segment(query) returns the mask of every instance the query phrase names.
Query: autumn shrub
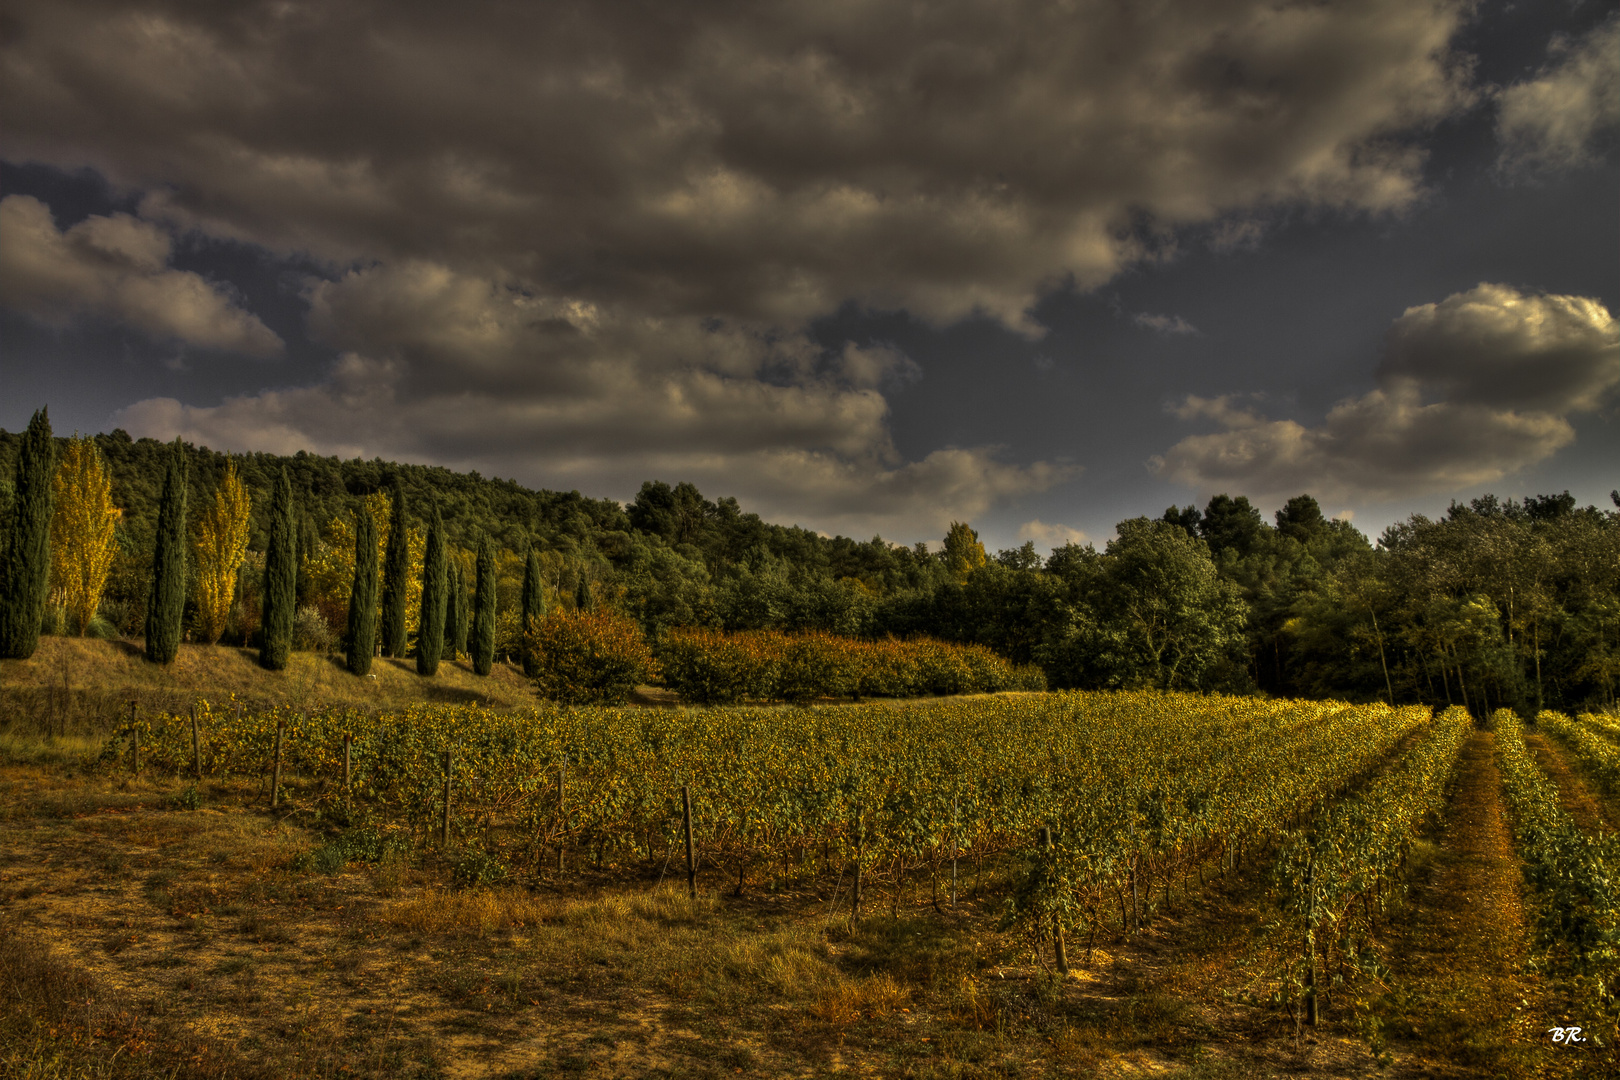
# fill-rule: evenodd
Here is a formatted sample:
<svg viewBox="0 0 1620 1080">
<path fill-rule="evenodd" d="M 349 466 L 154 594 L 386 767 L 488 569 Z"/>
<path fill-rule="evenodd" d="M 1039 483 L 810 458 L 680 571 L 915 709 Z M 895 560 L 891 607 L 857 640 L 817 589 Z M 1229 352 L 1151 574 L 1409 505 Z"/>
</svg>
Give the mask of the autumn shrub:
<svg viewBox="0 0 1620 1080">
<path fill-rule="evenodd" d="M 610 609 L 586 610 L 558 608 L 532 623 L 527 645 L 538 659 L 540 672 L 535 682 L 542 696 L 566 704 L 614 704 L 624 702 L 637 685 L 657 676 L 658 666 L 636 621 Z"/>
<path fill-rule="evenodd" d="M 950 644 L 929 639 L 866 642 L 821 632 L 794 633 L 766 630 L 728 634 L 699 628 L 678 628 L 663 635 L 659 652 L 665 683 L 693 704 L 731 703 L 745 697 L 760 700 L 806 701 L 818 697 L 894 697 L 1046 689 L 1044 674 L 1036 667 L 1015 667 L 983 646 Z"/>
</svg>

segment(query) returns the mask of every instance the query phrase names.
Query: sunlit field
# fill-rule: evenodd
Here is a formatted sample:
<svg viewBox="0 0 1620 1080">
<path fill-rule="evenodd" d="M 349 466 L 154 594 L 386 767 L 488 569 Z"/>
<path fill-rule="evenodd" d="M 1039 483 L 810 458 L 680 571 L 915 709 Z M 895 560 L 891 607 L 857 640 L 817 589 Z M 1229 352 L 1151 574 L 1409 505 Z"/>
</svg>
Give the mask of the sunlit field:
<svg viewBox="0 0 1620 1080">
<path fill-rule="evenodd" d="M 421 702 L 388 708 L 238 700 L 229 693 L 60 729 L 12 711 L 2 739 L 0 914 L 5 1074 L 24 1076 L 281 1076 L 802 1075 L 844 1071 L 912 1076 L 1095 1075 L 1599 1075 L 1613 1066 L 1614 899 L 1591 875 L 1612 852 L 1614 735 L 1604 718 L 1549 715 L 1528 729 L 1504 712 L 1485 730 L 1457 710 L 1155 693 L 1027 693 L 805 708 L 519 708 Z"/>
</svg>

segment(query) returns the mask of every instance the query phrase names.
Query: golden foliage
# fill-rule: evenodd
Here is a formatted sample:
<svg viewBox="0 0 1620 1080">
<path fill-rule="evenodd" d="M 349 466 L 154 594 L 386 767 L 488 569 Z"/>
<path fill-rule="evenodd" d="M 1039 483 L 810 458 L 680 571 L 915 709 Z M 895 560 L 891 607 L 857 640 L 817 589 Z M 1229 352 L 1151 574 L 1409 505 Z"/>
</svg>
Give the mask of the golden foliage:
<svg viewBox="0 0 1620 1080">
<path fill-rule="evenodd" d="M 304 554 L 304 571 L 313 588 L 315 602 L 333 626 L 345 626 L 355 567 L 355 519 L 350 515 L 337 515 L 329 524 L 325 537 L 318 541 L 315 550 Z M 406 535 L 410 567 L 407 577 L 406 635 L 415 635 L 419 620 L 422 571 L 425 554 L 426 532 L 413 526 Z M 385 565 L 387 540 L 392 516 L 392 503 L 387 493 L 379 490 L 364 497 L 365 505 L 372 515 L 376 526 L 379 571 Z"/>
<path fill-rule="evenodd" d="M 944 542 L 944 551 L 946 567 L 955 581 L 962 582 L 975 571 L 987 565 L 988 559 L 983 545 L 979 540 L 976 531 L 965 523 L 952 522 Z"/>
<path fill-rule="evenodd" d="M 239 478 L 234 462 L 228 464 L 215 492 L 212 503 L 198 524 L 195 542 L 197 577 L 198 636 L 202 643 L 216 643 L 223 632 L 233 602 L 238 574 L 245 557 L 250 522 L 251 496 Z"/>
<path fill-rule="evenodd" d="M 55 514 L 52 524 L 52 578 L 82 636 L 98 610 L 115 549 L 115 532 L 122 513 L 111 501 L 111 478 L 98 447 L 90 437 L 73 437 L 68 443 L 53 481 Z"/>
</svg>

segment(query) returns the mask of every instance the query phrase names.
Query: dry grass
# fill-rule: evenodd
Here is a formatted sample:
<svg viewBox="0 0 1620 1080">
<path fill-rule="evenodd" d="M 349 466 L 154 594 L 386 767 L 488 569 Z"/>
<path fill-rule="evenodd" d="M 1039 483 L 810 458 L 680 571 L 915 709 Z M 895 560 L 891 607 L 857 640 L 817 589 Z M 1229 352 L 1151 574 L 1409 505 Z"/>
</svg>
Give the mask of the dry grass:
<svg viewBox="0 0 1620 1080">
<path fill-rule="evenodd" d="M 422 702 L 485 703 L 501 708 L 532 704 L 536 697 L 520 670 L 499 663 L 488 678 L 474 675 L 467 660 L 441 664 L 434 679 L 418 677 L 412 660 L 377 659 L 371 668 L 375 678 L 357 678 L 346 671 L 340 654 L 293 653 L 287 670 L 273 673 L 258 666 L 256 650 L 227 646 L 182 645 L 174 663 L 164 666 L 147 663 L 137 642 L 45 636 L 29 660 L 0 660 L 0 729 L 21 729 L 60 737 L 94 735 L 112 729 L 126 717 L 132 699 L 146 708 L 183 708 L 198 696 L 221 699 L 233 694 L 244 700 L 296 704 L 321 703 L 391 709 Z"/>
<path fill-rule="evenodd" d="M 540 899 L 525 889 L 511 888 L 456 891 L 430 886 L 414 898 L 390 903 L 377 914 L 379 921 L 395 928 L 421 934 L 441 935 L 453 938 L 484 937 L 497 930 L 518 930 L 556 920 L 557 904 Z"/>
</svg>

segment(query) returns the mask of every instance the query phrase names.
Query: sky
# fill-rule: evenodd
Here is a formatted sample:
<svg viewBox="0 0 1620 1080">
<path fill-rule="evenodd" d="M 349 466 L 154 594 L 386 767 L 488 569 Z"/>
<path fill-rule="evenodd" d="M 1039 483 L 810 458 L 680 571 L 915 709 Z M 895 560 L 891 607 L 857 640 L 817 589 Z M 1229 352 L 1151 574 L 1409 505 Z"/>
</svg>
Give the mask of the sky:
<svg viewBox="0 0 1620 1080">
<path fill-rule="evenodd" d="M 1119 520 L 1240 493 L 1268 513 L 1301 492 L 1367 532 L 1477 496 L 1563 492 L 1605 506 L 1620 476 L 1620 17 L 1612 3 L 1146 0 L 585 4 L 11 0 L 0 17 L 0 429 L 17 430 L 44 404 L 58 433 L 113 430 L 237 451 L 298 452 L 428 463 L 628 501 L 645 480 L 688 481 L 774 521 L 863 538 L 938 540 L 952 521 L 970 521 L 990 548 L 1107 540 Z"/>
</svg>

